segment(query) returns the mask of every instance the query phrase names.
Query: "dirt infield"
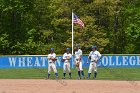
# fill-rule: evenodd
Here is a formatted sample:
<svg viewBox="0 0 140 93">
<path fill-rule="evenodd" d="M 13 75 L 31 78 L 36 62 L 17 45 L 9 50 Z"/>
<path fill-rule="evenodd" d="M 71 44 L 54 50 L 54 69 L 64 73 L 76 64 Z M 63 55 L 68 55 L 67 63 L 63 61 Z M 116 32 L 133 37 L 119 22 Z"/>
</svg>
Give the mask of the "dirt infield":
<svg viewBox="0 0 140 93">
<path fill-rule="evenodd" d="M 50 80 L 32 79 L 0 79 L 0 93 L 140 93 L 140 81 L 118 81 L 100 80 Z"/>
</svg>

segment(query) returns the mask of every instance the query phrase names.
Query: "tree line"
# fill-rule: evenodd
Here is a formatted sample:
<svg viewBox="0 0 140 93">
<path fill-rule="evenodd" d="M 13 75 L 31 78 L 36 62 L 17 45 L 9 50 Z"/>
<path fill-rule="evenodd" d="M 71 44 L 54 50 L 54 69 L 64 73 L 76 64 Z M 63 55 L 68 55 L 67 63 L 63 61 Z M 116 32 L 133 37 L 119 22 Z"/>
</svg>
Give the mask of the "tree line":
<svg viewBox="0 0 140 93">
<path fill-rule="evenodd" d="M 47 54 L 50 48 L 54 46 L 56 53 L 61 54 L 65 51 L 65 48 L 70 47 L 71 49 L 71 23 L 72 19 L 71 15 L 72 11 L 84 22 L 85 26 L 82 30 L 79 25 L 74 24 L 74 45 L 79 44 L 83 50 L 84 54 L 89 53 L 92 45 L 96 45 L 101 53 L 106 54 L 127 54 L 134 53 L 139 54 L 140 52 L 140 1 L 138 0 L 0 0 L 0 54 L 4 54 L 4 55 L 8 54 L 12 55 L 13 54 Z"/>
</svg>

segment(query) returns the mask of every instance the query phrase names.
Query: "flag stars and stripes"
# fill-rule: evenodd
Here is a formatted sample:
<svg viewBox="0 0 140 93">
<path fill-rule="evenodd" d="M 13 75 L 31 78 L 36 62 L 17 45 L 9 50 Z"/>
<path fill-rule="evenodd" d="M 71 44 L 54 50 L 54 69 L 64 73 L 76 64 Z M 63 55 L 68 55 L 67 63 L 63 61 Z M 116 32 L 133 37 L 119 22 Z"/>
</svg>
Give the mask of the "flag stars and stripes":
<svg viewBox="0 0 140 93">
<path fill-rule="evenodd" d="M 73 13 L 73 23 L 78 24 L 82 27 L 84 27 L 84 25 L 83 21 L 78 18 L 78 16 Z"/>
</svg>

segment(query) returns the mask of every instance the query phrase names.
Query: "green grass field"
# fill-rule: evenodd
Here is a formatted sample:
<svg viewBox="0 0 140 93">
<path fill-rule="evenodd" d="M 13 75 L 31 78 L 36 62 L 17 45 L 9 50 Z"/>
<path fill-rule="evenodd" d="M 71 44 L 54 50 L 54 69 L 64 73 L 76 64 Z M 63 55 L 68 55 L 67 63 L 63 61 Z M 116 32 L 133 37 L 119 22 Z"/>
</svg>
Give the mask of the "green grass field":
<svg viewBox="0 0 140 93">
<path fill-rule="evenodd" d="M 140 68 L 98 68 L 98 74 L 97 79 L 100 80 L 140 80 Z M 37 68 L 16 68 L 14 69 L 0 69 L 0 79 L 44 79 L 47 75 L 47 69 Z M 77 69 L 72 69 L 72 77 L 73 79 L 77 79 L 78 75 L 77 74 Z M 63 74 L 62 71 L 62 69 L 58 69 L 59 74 L 59 78 L 61 79 Z M 87 76 L 88 69 L 85 68 L 84 71 L 85 72 L 85 76 Z M 54 74 L 53 71 L 51 74 L 51 78 L 54 79 Z M 93 75 L 92 73 L 91 78 L 92 80 Z M 68 74 L 66 74 L 66 75 L 68 79 Z"/>
</svg>

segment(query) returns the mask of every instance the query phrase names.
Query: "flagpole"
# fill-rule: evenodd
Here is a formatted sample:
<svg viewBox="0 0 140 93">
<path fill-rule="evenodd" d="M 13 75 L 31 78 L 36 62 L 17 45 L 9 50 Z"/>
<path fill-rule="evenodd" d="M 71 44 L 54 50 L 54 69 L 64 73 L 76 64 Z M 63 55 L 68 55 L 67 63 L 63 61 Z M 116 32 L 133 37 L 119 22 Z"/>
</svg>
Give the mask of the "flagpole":
<svg viewBox="0 0 140 93">
<path fill-rule="evenodd" d="M 73 9 L 72 12 L 72 56 L 73 54 L 74 50 L 73 52 L 74 48 L 73 50 L 74 46 L 74 36 L 73 29 L 74 31 L 73 19 L 74 18 L 73 13 Z"/>
<path fill-rule="evenodd" d="M 74 51 L 74 26 L 73 22 L 74 18 L 73 9 L 72 11 L 72 69 L 74 66 L 74 57 L 73 59 Z"/>
</svg>

